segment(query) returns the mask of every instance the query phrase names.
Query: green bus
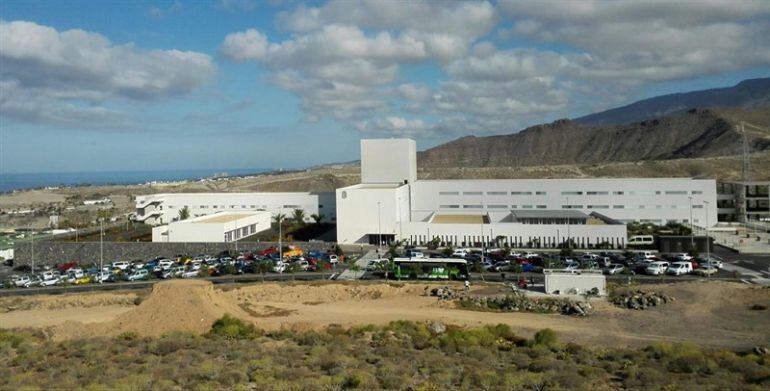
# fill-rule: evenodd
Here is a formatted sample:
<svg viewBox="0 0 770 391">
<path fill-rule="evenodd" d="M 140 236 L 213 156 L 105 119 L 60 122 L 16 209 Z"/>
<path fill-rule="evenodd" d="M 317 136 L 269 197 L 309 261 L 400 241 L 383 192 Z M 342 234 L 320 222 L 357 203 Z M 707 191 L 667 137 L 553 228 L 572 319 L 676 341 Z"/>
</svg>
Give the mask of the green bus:
<svg viewBox="0 0 770 391">
<path fill-rule="evenodd" d="M 457 280 L 469 278 L 467 261 L 463 259 L 453 258 L 394 258 L 394 274 L 396 278 L 426 279 L 437 280 L 448 280 L 452 279 Z"/>
</svg>

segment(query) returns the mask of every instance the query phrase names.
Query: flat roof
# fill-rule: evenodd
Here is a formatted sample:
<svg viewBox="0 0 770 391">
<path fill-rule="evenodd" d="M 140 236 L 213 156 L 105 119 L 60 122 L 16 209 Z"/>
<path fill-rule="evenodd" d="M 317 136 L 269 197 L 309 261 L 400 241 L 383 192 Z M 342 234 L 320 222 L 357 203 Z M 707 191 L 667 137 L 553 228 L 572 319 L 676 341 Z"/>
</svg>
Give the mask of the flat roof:
<svg viewBox="0 0 770 391">
<path fill-rule="evenodd" d="M 460 258 L 397 258 L 399 257 L 393 259 L 394 262 L 403 263 L 430 263 L 467 264 L 467 260 Z"/>
<path fill-rule="evenodd" d="M 187 220 L 179 221 L 177 222 L 184 223 L 226 223 L 240 219 L 242 219 L 264 213 L 270 213 L 265 211 L 257 211 L 253 212 L 221 212 L 209 215 L 202 216 Z"/>
<path fill-rule="evenodd" d="M 400 183 L 361 183 L 342 188 L 339 190 L 350 189 L 395 189 L 405 185 L 406 184 Z"/>
<path fill-rule="evenodd" d="M 476 224 L 489 223 L 489 220 L 486 215 L 478 214 L 436 214 L 431 221 L 431 223 L 440 224 Z"/>
<path fill-rule="evenodd" d="M 552 218 L 559 218 L 586 219 L 590 216 L 582 212 L 575 210 L 549 210 L 544 209 L 540 210 L 511 210 L 511 213 L 515 219 L 522 219 L 541 218 L 545 219 Z"/>
</svg>

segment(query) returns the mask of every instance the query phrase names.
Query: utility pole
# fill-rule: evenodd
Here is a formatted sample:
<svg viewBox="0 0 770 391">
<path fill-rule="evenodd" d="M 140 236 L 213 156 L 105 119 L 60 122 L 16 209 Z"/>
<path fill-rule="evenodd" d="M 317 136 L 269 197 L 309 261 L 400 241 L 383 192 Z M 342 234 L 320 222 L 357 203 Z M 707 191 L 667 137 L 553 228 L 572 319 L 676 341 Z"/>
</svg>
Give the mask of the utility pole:
<svg viewBox="0 0 770 391">
<path fill-rule="evenodd" d="M 239 235 L 238 222 L 238 215 L 236 211 L 235 226 L 235 230 L 234 234 L 235 244 L 235 255 L 237 261 L 238 253 L 238 239 Z"/>
</svg>

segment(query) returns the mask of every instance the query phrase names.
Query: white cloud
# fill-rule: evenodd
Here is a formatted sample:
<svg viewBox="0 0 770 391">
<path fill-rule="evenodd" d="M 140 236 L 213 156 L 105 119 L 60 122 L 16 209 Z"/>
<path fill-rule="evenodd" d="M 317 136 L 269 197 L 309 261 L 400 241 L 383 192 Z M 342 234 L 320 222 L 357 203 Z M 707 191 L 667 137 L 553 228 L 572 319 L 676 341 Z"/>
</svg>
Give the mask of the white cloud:
<svg viewBox="0 0 770 391">
<path fill-rule="evenodd" d="M 682 79 L 759 66 L 768 66 L 770 58 L 770 1 L 701 1 L 697 2 L 629 1 L 624 0 L 611 2 L 597 1 L 564 2 L 555 7 L 550 2 L 516 1 L 502 0 L 499 7 L 515 20 L 513 29 L 503 31 L 503 36 L 514 36 L 567 45 L 586 54 L 575 63 L 584 69 L 578 76 L 590 79 L 639 82 Z"/>
<path fill-rule="evenodd" d="M 5 89 L 0 114 L 30 122 L 52 123 L 73 125 L 86 122 L 89 116 L 101 121 L 125 116 L 100 106 L 114 97 L 138 102 L 187 94 L 206 82 L 215 74 L 215 67 L 210 57 L 202 53 L 174 50 L 141 50 L 131 44 L 115 45 L 101 35 L 80 30 L 57 31 L 52 28 L 26 21 L 0 22 L 0 81 Z M 13 94 L 7 93 L 12 88 Z"/>
<path fill-rule="evenodd" d="M 226 57 L 232 60 L 240 61 L 249 60 L 261 60 L 265 58 L 268 50 L 268 41 L 266 36 L 255 29 L 248 29 L 247 31 L 228 34 L 220 48 L 220 52 Z"/>
</svg>

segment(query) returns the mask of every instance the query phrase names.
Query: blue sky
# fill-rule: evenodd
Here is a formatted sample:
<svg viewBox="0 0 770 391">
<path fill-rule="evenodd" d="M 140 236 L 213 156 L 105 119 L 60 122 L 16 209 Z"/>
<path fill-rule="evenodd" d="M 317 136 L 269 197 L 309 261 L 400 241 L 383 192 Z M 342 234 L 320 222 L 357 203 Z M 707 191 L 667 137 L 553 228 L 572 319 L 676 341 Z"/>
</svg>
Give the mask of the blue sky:
<svg viewBox="0 0 770 391">
<path fill-rule="evenodd" d="M 191 1 L 10 1 L 0 2 L 0 173 L 221 168 L 296 168 L 357 159 L 359 139 L 369 137 L 413 137 L 422 149 L 469 134 L 482 135 L 512 133 L 531 125 L 590 113 L 659 94 L 733 85 L 742 79 L 770 76 L 770 3 L 765 1 L 645 2 L 545 1 L 450 2 L 343 1 L 317 2 L 233 0 Z"/>
</svg>

